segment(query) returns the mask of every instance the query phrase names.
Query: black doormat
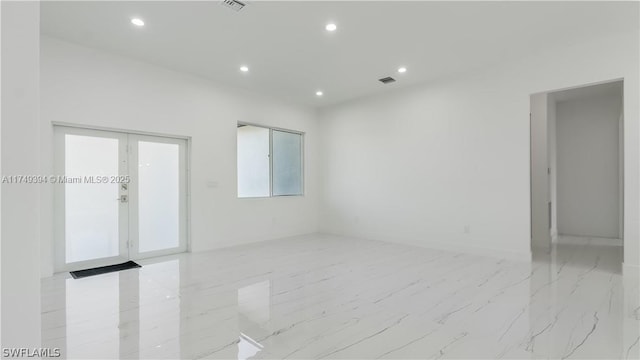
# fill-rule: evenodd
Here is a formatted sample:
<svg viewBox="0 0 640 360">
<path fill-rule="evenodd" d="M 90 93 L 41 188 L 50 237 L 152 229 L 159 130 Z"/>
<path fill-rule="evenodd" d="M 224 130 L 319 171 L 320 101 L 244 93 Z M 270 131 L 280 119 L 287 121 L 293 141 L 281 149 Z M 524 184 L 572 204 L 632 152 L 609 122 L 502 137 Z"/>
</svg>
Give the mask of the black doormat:
<svg viewBox="0 0 640 360">
<path fill-rule="evenodd" d="M 82 278 L 97 275 L 113 272 L 141 267 L 142 266 L 132 261 L 128 261 L 124 263 L 106 266 L 98 267 L 82 270 L 74 271 L 70 272 L 70 273 L 74 279 Z"/>
</svg>

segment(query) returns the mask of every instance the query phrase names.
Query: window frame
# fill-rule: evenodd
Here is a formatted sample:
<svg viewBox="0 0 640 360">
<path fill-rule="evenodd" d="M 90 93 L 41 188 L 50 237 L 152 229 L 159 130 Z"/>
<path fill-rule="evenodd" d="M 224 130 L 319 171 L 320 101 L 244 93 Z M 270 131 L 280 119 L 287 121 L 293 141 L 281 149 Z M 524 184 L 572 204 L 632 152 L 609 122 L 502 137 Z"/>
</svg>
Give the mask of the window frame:
<svg viewBox="0 0 640 360">
<path fill-rule="evenodd" d="M 306 194 L 305 177 L 305 132 L 294 130 L 246 122 L 238 121 L 236 127 L 236 197 L 239 199 L 261 199 L 285 197 L 304 197 Z M 237 148 L 238 144 L 238 136 L 237 129 L 242 126 L 249 126 L 261 128 L 269 130 L 269 194 L 266 196 L 254 196 L 240 197 L 238 191 L 238 152 Z M 301 136 L 300 137 L 301 145 L 300 150 L 301 172 L 301 194 L 283 195 L 273 195 L 273 131 L 284 132 Z"/>
</svg>

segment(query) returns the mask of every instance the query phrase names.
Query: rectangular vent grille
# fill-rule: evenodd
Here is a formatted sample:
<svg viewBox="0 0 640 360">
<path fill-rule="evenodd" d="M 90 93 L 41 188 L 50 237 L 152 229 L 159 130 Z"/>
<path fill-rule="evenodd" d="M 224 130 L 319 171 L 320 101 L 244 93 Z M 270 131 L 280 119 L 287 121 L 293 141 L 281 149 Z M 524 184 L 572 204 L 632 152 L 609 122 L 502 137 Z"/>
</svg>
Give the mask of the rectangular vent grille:
<svg viewBox="0 0 640 360">
<path fill-rule="evenodd" d="M 385 77 L 378 80 L 384 84 L 387 84 L 392 83 L 396 81 L 394 78 L 390 77 Z"/>
<path fill-rule="evenodd" d="M 221 4 L 237 12 L 238 12 L 244 8 L 246 4 L 240 1 L 236 0 L 223 0 Z"/>
</svg>

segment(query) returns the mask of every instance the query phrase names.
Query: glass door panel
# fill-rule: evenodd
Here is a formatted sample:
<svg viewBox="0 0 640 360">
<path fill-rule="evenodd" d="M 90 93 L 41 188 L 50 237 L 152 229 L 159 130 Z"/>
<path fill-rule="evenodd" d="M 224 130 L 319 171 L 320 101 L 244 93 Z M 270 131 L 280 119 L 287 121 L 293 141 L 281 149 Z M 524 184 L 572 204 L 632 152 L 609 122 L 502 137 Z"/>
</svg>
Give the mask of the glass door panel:
<svg viewBox="0 0 640 360">
<path fill-rule="evenodd" d="M 128 259 L 128 254 L 126 246 L 128 226 L 128 193 L 117 180 L 127 173 L 127 134 L 65 127 L 55 127 L 55 161 L 56 175 L 54 193 L 56 209 L 54 215 L 56 244 L 55 255 L 55 267 L 57 271 L 82 269 L 116 263 Z"/>
<path fill-rule="evenodd" d="M 132 187 L 132 197 L 137 200 L 131 203 L 131 232 L 130 236 L 133 242 L 132 257 L 139 258 L 186 250 L 186 217 L 185 172 L 186 144 L 185 140 L 137 135 L 128 135 L 132 152 L 131 163 L 137 165 L 131 169 L 133 182 Z"/>
<path fill-rule="evenodd" d="M 138 185 L 139 193 L 138 197 L 139 205 L 138 217 L 139 225 L 139 252 L 146 252 L 178 247 L 179 241 L 179 146 L 175 144 L 158 143 L 143 141 L 138 141 Z"/>
<path fill-rule="evenodd" d="M 90 181 L 104 176 L 109 177 L 119 174 L 119 140 L 115 138 L 107 138 L 65 134 L 65 176 L 69 181 L 64 185 L 65 199 L 65 241 L 66 245 L 65 262 L 70 263 L 108 257 L 119 256 L 119 202 L 115 199 L 119 197 L 118 183 L 94 183 Z"/>
</svg>

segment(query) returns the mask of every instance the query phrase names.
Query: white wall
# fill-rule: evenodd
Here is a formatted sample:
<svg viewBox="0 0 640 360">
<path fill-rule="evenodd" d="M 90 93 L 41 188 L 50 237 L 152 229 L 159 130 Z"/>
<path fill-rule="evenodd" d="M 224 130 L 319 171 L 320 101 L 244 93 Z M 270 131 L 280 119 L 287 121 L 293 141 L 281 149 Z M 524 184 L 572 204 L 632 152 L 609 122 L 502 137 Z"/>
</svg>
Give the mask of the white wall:
<svg viewBox="0 0 640 360">
<path fill-rule="evenodd" d="M 619 130 L 618 125 L 623 94 L 613 92 L 603 95 L 598 95 L 558 102 L 556 107 L 557 129 L 557 173 L 558 233 L 564 235 L 611 238 L 619 238 L 619 166 L 618 162 Z"/>
<path fill-rule="evenodd" d="M 529 126 L 529 98 L 531 94 L 624 77 L 625 117 L 625 265 L 638 265 L 639 206 L 640 198 L 638 176 L 639 159 L 638 92 L 639 40 L 638 31 L 550 50 L 517 62 L 452 79 L 394 92 L 391 86 L 387 94 L 344 104 L 322 112 L 322 150 L 323 198 L 321 214 L 321 229 L 328 232 L 408 243 L 523 258 L 528 257 L 530 244 Z"/>
<path fill-rule="evenodd" d="M 547 145 L 548 153 L 549 179 L 549 201 L 551 202 L 550 217 L 551 221 L 550 228 L 550 234 L 552 242 L 556 242 L 558 233 L 557 228 L 557 148 L 556 144 L 557 134 L 556 103 L 555 97 L 551 94 L 547 94 L 547 113 L 548 141 Z"/>
<path fill-rule="evenodd" d="M 531 135 L 530 140 L 531 158 L 531 249 L 549 250 L 551 244 L 550 231 L 549 200 L 550 202 L 550 184 L 548 170 L 550 165 L 549 158 L 549 149 L 547 145 L 549 141 L 549 129 L 548 96 L 544 93 L 531 95 L 531 104 L 530 109 L 531 113 L 530 128 Z"/>
<path fill-rule="evenodd" d="M 13 2 L 1 1 L 1 53 L 2 96 L 1 123 L 1 174 L 5 176 L 33 175 L 39 173 L 38 109 L 39 65 L 39 2 Z M 14 184 L 2 183 L 1 188 L 1 270 L 1 347 L 40 347 L 40 244 L 39 240 L 40 186 L 32 184 Z"/>
<path fill-rule="evenodd" d="M 624 200 L 625 198 L 624 194 L 625 188 L 624 183 L 625 175 L 624 144 L 623 140 L 624 138 L 624 129 L 625 125 L 624 118 L 624 102 L 620 107 L 620 114 L 618 122 L 618 140 L 619 138 L 618 147 L 618 158 L 619 178 L 618 176 L 619 183 L 618 187 L 619 193 L 619 209 L 618 211 L 620 215 L 619 220 L 618 231 L 621 236 L 621 238 L 624 237 L 624 209 Z"/>
<path fill-rule="evenodd" d="M 96 50 L 78 46 L 52 38 L 42 37 L 41 48 L 41 109 L 43 153 L 43 173 L 52 173 L 52 122 L 57 122 L 191 137 L 191 245 L 193 252 L 250 242 L 314 232 L 318 230 L 317 220 L 318 201 L 317 160 L 318 152 L 317 121 L 315 111 L 277 101 L 267 97 L 220 87 L 208 81 Z M 257 199 L 237 199 L 236 141 L 238 121 L 267 125 L 305 132 L 305 173 L 306 177 L 305 196 Z M 43 235 L 53 233 L 50 217 L 53 206 L 51 193 L 44 197 Z M 45 235 L 43 239 L 43 275 L 50 274 L 52 270 L 51 259 L 52 239 Z"/>
</svg>

